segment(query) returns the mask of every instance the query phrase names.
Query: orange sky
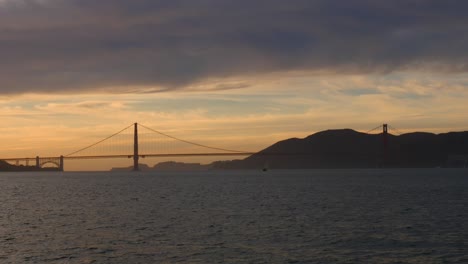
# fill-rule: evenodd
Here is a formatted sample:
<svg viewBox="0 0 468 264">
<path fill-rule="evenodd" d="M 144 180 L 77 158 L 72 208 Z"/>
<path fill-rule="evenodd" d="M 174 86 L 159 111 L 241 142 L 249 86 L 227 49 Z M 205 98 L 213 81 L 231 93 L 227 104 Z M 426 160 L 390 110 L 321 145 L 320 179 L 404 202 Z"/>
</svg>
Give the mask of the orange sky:
<svg viewBox="0 0 468 264">
<path fill-rule="evenodd" d="M 336 128 L 350 128 L 364 132 L 386 122 L 401 132 L 426 131 L 435 133 L 468 130 L 467 110 L 468 86 L 468 21 L 466 1 L 379 1 L 343 0 L 250 1 L 82 0 L 0 0 L 0 112 L 2 123 L 0 127 L 0 157 L 26 157 L 64 155 L 100 140 L 136 122 L 179 138 L 217 147 L 250 151 L 258 151 L 280 140 L 292 137 L 304 137 L 321 130 Z M 131 164 L 127 161 L 95 161 L 87 163 L 70 163 L 64 167 L 68 170 L 106 170 L 113 166 Z M 210 162 L 205 158 L 185 161 Z M 104 151 L 117 152 L 110 147 Z M 152 165 L 159 160 L 147 162 Z"/>
<path fill-rule="evenodd" d="M 3 142 L 0 157 L 27 157 L 64 155 L 98 141 L 136 122 L 170 135 L 210 146 L 249 151 L 258 151 L 280 140 L 292 137 L 304 137 L 321 130 L 336 128 L 350 128 L 361 131 L 366 131 L 382 123 L 389 123 L 400 132 L 425 131 L 438 133 L 442 132 L 466 130 L 468 123 L 464 115 L 468 110 L 464 100 L 466 93 L 463 84 L 467 80 L 464 75 L 443 75 L 437 76 L 419 73 L 400 75 L 395 74 L 382 76 L 357 75 L 353 76 L 310 76 L 298 73 L 274 78 L 265 75 L 264 80 L 256 79 L 249 89 L 239 89 L 220 91 L 178 91 L 150 94 L 112 94 L 50 95 L 27 94 L 2 97 L 0 101 L 4 125 L 0 130 L 0 140 Z M 105 170 L 112 166 L 131 164 L 131 160 L 98 160 L 85 165 L 74 161 L 65 168 L 69 170 L 92 169 Z M 99 148 L 93 148 L 84 154 L 103 154 L 107 151 L 114 153 L 122 149 L 111 149 L 109 141 Z M 206 162 L 225 158 L 212 158 L 184 159 L 184 161 Z M 182 152 L 198 151 L 182 144 L 176 147 Z M 131 153 L 132 132 L 129 128 L 126 139 Z M 150 160 L 149 165 L 163 160 Z M 245 83 L 252 82 L 246 78 Z"/>
</svg>

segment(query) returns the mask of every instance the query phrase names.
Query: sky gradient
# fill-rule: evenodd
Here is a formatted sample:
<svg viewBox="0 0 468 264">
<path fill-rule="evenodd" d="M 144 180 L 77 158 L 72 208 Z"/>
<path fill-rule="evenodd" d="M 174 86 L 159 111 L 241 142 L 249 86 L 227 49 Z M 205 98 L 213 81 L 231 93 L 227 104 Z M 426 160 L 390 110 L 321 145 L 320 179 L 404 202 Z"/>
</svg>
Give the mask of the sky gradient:
<svg viewBox="0 0 468 264">
<path fill-rule="evenodd" d="M 439 132 L 468 130 L 468 103 L 468 48 L 468 2 L 449 0 L 444 1 L 420 0 L 390 1 L 368 0 L 296 0 L 292 1 L 274 0 L 164 0 L 0 0 L 0 113 L 3 123 L 0 129 L 0 157 L 60 155 L 90 144 L 136 122 L 181 138 L 219 147 L 256 151 L 280 140 L 291 137 L 304 137 L 317 131 L 334 128 L 349 128 L 366 131 L 382 123 L 388 123 L 402 132 L 418 131 Z M 94 164 L 91 169 L 107 169 L 110 165 Z M 80 169 L 80 164 L 66 169 Z"/>
</svg>

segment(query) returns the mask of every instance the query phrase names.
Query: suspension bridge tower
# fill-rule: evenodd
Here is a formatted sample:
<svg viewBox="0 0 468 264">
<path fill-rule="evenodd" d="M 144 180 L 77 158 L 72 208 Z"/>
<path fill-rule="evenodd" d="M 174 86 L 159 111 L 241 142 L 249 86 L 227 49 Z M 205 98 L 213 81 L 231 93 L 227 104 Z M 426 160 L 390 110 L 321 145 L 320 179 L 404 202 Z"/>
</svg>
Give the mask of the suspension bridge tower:
<svg viewBox="0 0 468 264">
<path fill-rule="evenodd" d="M 134 123 L 134 151 L 133 158 L 134 162 L 133 171 L 139 171 L 139 163 L 138 138 L 138 124 L 136 123 Z"/>
<path fill-rule="evenodd" d="M 387 163 L 388 159 L 388 124 L 384 124 L 382 125 L 383 131 L 382 135 L 383 145 L 383 163 L 384 167 Z"/>
</svg>

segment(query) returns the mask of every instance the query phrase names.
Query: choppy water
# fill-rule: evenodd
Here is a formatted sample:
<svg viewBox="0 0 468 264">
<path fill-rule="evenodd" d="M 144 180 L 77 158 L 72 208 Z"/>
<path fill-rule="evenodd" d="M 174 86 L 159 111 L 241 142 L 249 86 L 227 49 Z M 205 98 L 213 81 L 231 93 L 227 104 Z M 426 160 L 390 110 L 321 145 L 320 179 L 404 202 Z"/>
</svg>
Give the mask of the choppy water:
<svg viewBox="0 0 468 264">
<path fill-rule="evenodd" d="M 270 171 L 265 173 L 257 171 L 178 173 L 0 173 L 0 263 L 263 263 L 468 263 L 468 170 L 344 170 Z"/>
</svg>

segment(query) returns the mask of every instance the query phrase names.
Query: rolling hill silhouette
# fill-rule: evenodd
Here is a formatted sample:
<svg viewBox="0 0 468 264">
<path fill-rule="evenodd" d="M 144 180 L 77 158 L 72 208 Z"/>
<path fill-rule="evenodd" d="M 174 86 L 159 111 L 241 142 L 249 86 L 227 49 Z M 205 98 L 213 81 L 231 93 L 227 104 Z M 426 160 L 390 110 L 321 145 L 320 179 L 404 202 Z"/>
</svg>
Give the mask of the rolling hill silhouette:
<svg viewBox="0 0 468 264">
<path fill-rule="evenodd" d="M 465 167 L 468 154 L 468 132 L 453 132 L 441 134 L 436 134 L 421 132 L 410 133 L 397 136 L 388 134 L 387 141 L 387 148 L 384 148 L 383 134 L 367 134 L 348 129 L 320 131 L 303 139 L 293 138 L 280 141 L 261 151 L 242 160 L 213 162 L 213 168 L 224 169 L 258 169 L 266 166 L 272 169 L 332 168 L 365 168 L 388 167 Z"/>
</svg>

